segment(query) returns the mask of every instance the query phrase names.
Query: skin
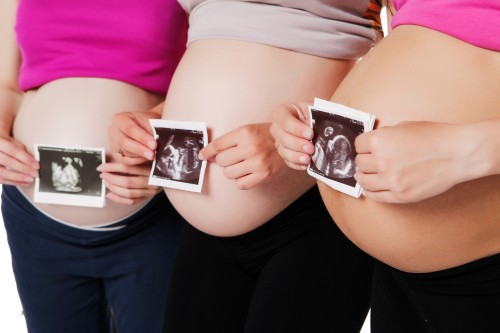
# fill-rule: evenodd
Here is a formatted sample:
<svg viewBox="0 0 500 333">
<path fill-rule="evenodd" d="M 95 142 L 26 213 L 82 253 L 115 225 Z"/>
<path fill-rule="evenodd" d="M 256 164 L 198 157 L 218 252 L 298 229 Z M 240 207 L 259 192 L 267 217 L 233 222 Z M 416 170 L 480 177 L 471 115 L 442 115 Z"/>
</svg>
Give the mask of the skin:
<svg viewBox="0 0 500 333">
<path fill-rule="evenodd" d="M 498 134 L 500 130 L 500 119 L 489 120 L 459 125 L 433 122 L 407 122 L 393 126 L 383 127 L 376 131 L 368 132 L 358 137 L 356 141 L 356 149 L 358 153 L 356 164 L 358 168 L 356 179 L 364 189 L 363 193 L 367 198 L 381 202 L 392 203 L 400 203 L 417 202 L 440 194 L 463 182 L 500 173 L 500 140 Z M 443 142 L 443 137 L 448 139 Z"/>
<path fill-rule="evenodd" d="M 0 127 L 0 181 L 2 184 L 17 185 L 26 185 L 34 182 L 34 177 L 38 176 L 39 163 L 27 152 L 23 144 L 11 136 L 11 127 L 17 111 L 22 100 L 22 95 L 17 86 L 16 81 L 20 64 L 20 57 L 16 48 L 7 46 L 15 44 L 15 34 L 12 28 L 15 23 L 15 16 L 6 14 L 15 12 L 18 3 L 12 1 L 1 1 L 0 8 L 2 14 L 0 22 L 0 42 L 7 47 L 0 48 L 0 59 L 4 59 L 0 64 L 0 114 L 1 118 Z"/>
<path fill-rule="evenodd" d="M 209 234 L 220 236 L 235 236 L 251 231 L 266 222 L 285 208 L 313 186 L 315 182 L 305 174 L 287 168 L 278 154 L 269 130 L 271 123 L 271 109 L 299 95 L 304 101 L 316 96 L 329 96 L 354 64 L 354 60 L 331 60 L 253 43 L 225 40 L 199 40 L 190 44 L 174 76 L 165 103 L 162 116 L 171 120 L 204 121 L 209 129 L 209 144 L 200 153 L 200 157 L 209 161 L 206 171 L 202 194 L 165 188 L 168 198 L 182 216 L 197 228 Z M 128 157 L 143 158 L 153 151 L 147 146 L 151 139 L 150 130 L 132 114 L 114 117 L 111 131 L 117 135 L 111 141 L 116 142 Z"/>
<path fill-rule="evenodd" d="M 27 92 L 13 126 L 13 137 L 23 143 L 29 153 L 33 155 L 32 148 L 35 143 L 89 147 L 103 147 L 109 152 L 107 133 L 107 125 L 114 113 L 128 108 L 137 109 L 148 108 L 160 102 L 157 98 L 135 87 L 117 81 L 98 79 L 81 79 L 65 79 L 53 81 L 34 91 Z M 120 162 L 121 156 L 116 153 L 108 153 L 106 157 L 108 163 L 98 169 L 107 172 L 102 174 L 108 188 L 112 188 L 116 201 L 120 202 L 120 188 L 124 187 L 137 196 L 143 197 L 142 201 L 135 199 L 132 205 L 123 205 L 107 200 L 105 208 L 76 207 L 34 203 L 35 206 L 51 216 L 71 224 L 80 225 L 99 225 L 111 222 L 129 215 L 144 205 L 146 198 L 157 192 L 157 188 L 145 189 L 144 182 L 149 175 L 149 166 L 144 165 L 128 166 Z M 34 193 L 34 185 L 20 187 L 20 189 L 31 201 Z M 65 112 L 69 107 L 73 112 Z M 139 195 L 133 191 L 140 191 Z"/>
<path fill-rule="evenodd" d="M 0 60 L 0 124 L 0 184 L 17 185 L 24 195 L 40 210 L 46 214 L 65 223 L 83 226 L 96 226 L 110 223 L 130 215 L 144 205 L 147 199 L 160 190 L 155 187 L 148 187 L 146 181 L 149 174 L 149 165 L 128 166 L 122 163 L 122 158 L 115 150 L 112 154 L 108 146 L 107 127 L 113 115 L 124 110 L 148 110 L 161 102 L 161 97 L 128 84 L 113 80 L 93 78 L 71 78 L 56 80 L 24 93 L 20 92 L 17 85 L 20 62 L 20 55 L 16 43 L 14 29 L 17 1 L 2 1 L 0 11 Z M 101 167 L 104 172 L 102 177 L 113 191 L 109 194 L 104 208 L 93 208 L 33 203 L 34 185 L 34 178 L 38 176 L 39 164 L 33 156 L 33 147 L 34 143 L 87 147 L 104 147 L 108 153 L 105 159 L 110 163 Z M 127 203 L 131 205 L 121 205 L 116 202 Z"/>
<path fill-rule="evenodd" d="M 429 272 L 457 266 L 500 252 L 500 181 L 498 162 L 498 125 L 500 98 L 497 81 L 500 71 L 500 58 L 497 52 L 478 48 L 437 32 L 416 26 L 399 26 L 353 69 L 332 97 L 332 101 L 374 114 L 378 120 L 377 130 L 361 135 L 356 142 L 358 170 L 356 177 L 367 187 L 364 198 L 355 199 L 319 183 L 323 199 L 330 213 L 344 233 L 363 250 L 394 267 L 408 272 Z M 307 121 L 296 109 L 283 106 L 274 111 L 274 120 L 271 130 L 279 147 L 279 152 L 289 166 L 301 170 L 310 159 L 311 133 L 306 133 Z"/>
</svg>

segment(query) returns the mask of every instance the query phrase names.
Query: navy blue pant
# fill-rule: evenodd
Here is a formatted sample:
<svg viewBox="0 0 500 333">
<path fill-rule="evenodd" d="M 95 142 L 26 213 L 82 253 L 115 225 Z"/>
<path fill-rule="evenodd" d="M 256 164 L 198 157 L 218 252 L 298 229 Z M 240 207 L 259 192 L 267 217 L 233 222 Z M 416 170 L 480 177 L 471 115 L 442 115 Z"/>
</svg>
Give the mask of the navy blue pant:
<svg viewBox="0 0 500 333">
<path fill-rule="evenodd" d="M 109 324 L 106 313 L 106 306 L 109 301 L 115 318 L 117 328 L 120 333 L 156 333 L 162 330 L 166 298 L 173 258 L 176 251 L 179 234 L 184 225 L 184 221 L 167 200 L 163 192 L 151 200 L 143 209 L 120 223 L 126 225 L 122 229 L 113 231 L 91 231 L 70 227 L 53 220 L 38 211 L 14 186 L 3 186 L 2 197 L 2 212 L 12 257 L 12 263 L 18 290 L 30 333 L 52 333 L 67 332 L 96 333 L 107 332 Z"/>
<path fill-rule="evenodd" d="M 373 333 L 470 333 L 474 332 L 487 333 L 500 333 L 500 253 L 460 266 L 440 271 L 420 274 L 403 272 L 390 267 L 380 262 L 376 262 L 374 272 L 371 323 Z"/>
<path fill-rule="evenodd" d="M 187 224 L 182 235 L 172 277 L 166 320 L 165 333 L 359 333 L 369 309 L 373 259 L 358 248 L 345 237 L 330 217 L 315 187 L 265 224 L 245 234 L 234 237 L 217 237 L 208 235 Z"/>
</svg>

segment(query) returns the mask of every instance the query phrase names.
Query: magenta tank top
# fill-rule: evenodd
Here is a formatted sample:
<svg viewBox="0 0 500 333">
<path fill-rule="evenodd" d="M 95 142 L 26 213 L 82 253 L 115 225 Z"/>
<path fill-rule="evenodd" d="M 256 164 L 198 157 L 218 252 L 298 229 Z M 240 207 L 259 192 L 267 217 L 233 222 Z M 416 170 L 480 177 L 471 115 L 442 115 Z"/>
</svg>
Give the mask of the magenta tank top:
<svg viewBox="0 0 500 333">
<path fill-rule="evenodd" d="M 119 80 L 159 94 L 165 94 L 174 71 L 185 49 L 187 33 L 187 19 L 185 13 L 176 0 L 19 0 L 16 27 L 17 37 L 22 59 L 19 81 L 19 88 L 25 91 L 42 85 L 56 79 L 72 77 L 95 77 Z"/>
<path fill-rule="evenodd" d="M 417 25 L 436 30 L 454 37 L 471 44 L 479 47 L 499 51 L 500 49 L 500 0 L 392 0 L 396 12 L 392 20 L 393 29 L 399 25 Z"/>
</svg>

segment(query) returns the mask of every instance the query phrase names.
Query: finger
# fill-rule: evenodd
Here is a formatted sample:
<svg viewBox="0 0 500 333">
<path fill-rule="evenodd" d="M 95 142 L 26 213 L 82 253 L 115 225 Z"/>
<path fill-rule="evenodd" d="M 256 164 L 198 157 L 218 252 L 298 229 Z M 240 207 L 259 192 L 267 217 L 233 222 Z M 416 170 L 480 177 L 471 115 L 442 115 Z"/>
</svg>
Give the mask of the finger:
<svg viewBox="0 0 500 333">
<path fill-rule="evenodd" d="M 287 132 L 284 132 L 276 128 L 274 124 L 271 127 L 271 134 L 275 140 L 275 146 L 278 148 L 280 145 L 285 147 L 285 148 L 299 152 L 304 152 L 308 154 L 314 154 L 314 146 L 310 140 L 297 136 Z"/>
<path fill-rule="evenodd" d="M 119 161 L 120 161 L 120 163 L 131 166 L 137 165 L 141 165 L 148 162 L 152 162 L 148 159 L 147 159 L 139 157 L 128 157 L 126 156 L 124 157 L 120 155 L 119 157 L 115 157 L 114 160 Z M 115 156 L 119 154 L 114 155 Z"/>
<path fill-rule="evenodd" d="M 373 131 L 366 132 L 356 137 L 355 142 L 355 148 L 357 153 L 360 154 L 371 153 L 375 138 L 374 136 L 376 135 L 376 131 L 377 130 Z"/>
<path fill-rule="evenodd" d="M 4 167 L 0 167 L 0 182 L 1 184 L 10 185 L 27 185 L 31 184 L 35 181 L 35 177 L 14 171 L 8 169 Z"/>
<path fill-rule="evenodd" d="M 153 160 L 155 156 L 155 151 L 151 149 L 142 142 L 133 139 L 129 137 L 123 136 L 119 142 L 118 148 L 115 152 L 122 151 L 124 157 L 137 158 L 139 157 L 144 158 L 147 160 Z"/>
<path fill-rule="evenodd" d="M 283 160 L 276 156 L 275 158 L 275 162 L 268 160 L 269 162 L 262 163 L 260 160 L 246 160 L 242 162 L 224 169 L 224 175 L 228 178 L 235 180 L 239 189 L 246 190 L 268 182 L 273 179 L 276 174 L 286 167 L 282 164 Z"/>
<path fill-rule="evenodd" d="M 369 174 L 384 171 L 379 169 L 379 163 L 375 163 L 377 162 L 372 154 L 357 154 L 356 158 L 355 159 L 355 163 L 358 171 L 360 172 Z"/>
<path fill-rule="evenodd" d="M 355 180 L 359 183 L 362 188 L 368 191 L 385 191 L 389 190 L 386 180 L 378 174 L 369 174 L 358 172 L 354 175 Z"/>
<path fill-rule="evenodd" d="M 247 190 L 252 188 L 256 186 L 257 185 L 262 183 L 262 178 L 255 174 L 249 174 L 244 176 L 243 176 L 236 179 L 235 180 L 237 187 L 241 190 Z"/>
<path fill-rule="evenodd" d="M 4 179 L 0 177 L 0 185 L 4 185 L 21 186 L 27 186 L 32 184 L 34 182 L 16 182 L 9 179 Z"/>
<path fill-rule="evenodd" d="M 151 126 L 149 125 L 150 113 L 146 112 L 141 113 L 129 112 L 117 114 L 113 119 L 112 124 L 117 124 L 110 126 L 109 131 L 114 134 L 119 138 L 122 136 L 127 137 L 135 141 L 140 143 L 151 150 L 156 150 L 157 144 L 153 134 Z"/>
<path fill-rule="evenodd" d="M 242 162 L 230 165 L 223 168 L 223 173 L 226 178 L 231 179 L 236 179 L 252 173 L 252 170 L 250 166 L 249 167 L 250 163 L 244 163 L 247 161 L 243 161 L 245 162 Z"/>
<path fill-rule="evenodd" d="M 4 153 L 0 152 L 0 166 L 3 166 L 5 169 L 32 177 L 38 177 L 38 169 L 35 164 L 27 165 L 23 162 L 11 156 Z"/>
<path fill-rule="evenodd" d="M 305 117 L 303 112 L 299 107 L 292 105 L 285 105 L 273 110 L 273 123 L 271 127 L 271 132 L 275 138 L 279 137 L 281 133 L 286 133 L 309 140 L 313 138 L 313 132 L 311 127 L 307 124 L 305 119 L 298 119 Z"/>
<path fill-rule="evenodd" d="M 130 175 L 149 176 L 151 168 L 151 164 L 143 165 L 145 164 L 139 165 L 128 165 L 121 163 L 103 163 L 96 169 L 101 172 L 126 174 Z"/>
<path fill-rule="evenodd" d="M 151 160 L 153 155 L 152 153 L 156 148 L 156 142 L 153 136 L 140 127 L 131 117 L 133 116 L 128 113 L 113 116 L 113 125 L 108 128 L 109 139 L 111 151 L 115 153 L 121 151 L 129 157 L 143 157 Z M 153 140 L 154 142 L 153 148 L 150 148 L 146 145 L 150 144 L 148 140 Z M 137 132 L 142 133 L 142 136 L 137 134 Z"/>
<path fill-rule="evenodd" d="M 299 120 L 303 122 L 307 125 L 310 126 L 310 113 L 308 107 L 309 105 L 313 104 L 313 100 L 308 102 L 296 103 L 289 103 L 289 108 L 295 112 L 295 114 Z"/>
<path fill-rule="evenodd" d="M 148 183 L 149 177 L 141 176 L 137 176 L 123 175 L 112 173 L 101 173 L 100 177 L 108 183 L 124 188 L 132 189 L 141 189 L 149 187 Z"/>
<path fill-rule="evenodd" d="M 218 153 L 214 147 L 209 144 L 208 145 L 202 148 L 198 154 L 198 158 L 201 160 L 204 160 L 212 162 L 215 161 L 215 156 L 217 156 L 217 152 Z"/>
<path fill-rule="evenodd" d="M 108 199 L 116 203 L 121 204 L 132 205 L 137 203 L 143 201 L 151 196 L 133 198 L 123 197 L 117 194 L 112 192 L 108 192 L 106 196 Z"/>
<path fill-rule="evenodd" d="M 285 160 L 285 164 L 290 168 L 295 169 L 293 170 L 303 171 L 307 170 L 308 166 L 309 165 L 298 164 Z"/>
<path fill-rule="evenodd" d="M 277 150 L 280 156 L 288 163 L 299 166 L 306 166 L 310 164 L 311 162 L 311 155 L 305 153 L 299 152 L 285 148 L 285 147 L 280 145 Z M 302 167 L 300 167 L 300 169 L 305 169 Z"/>
<path fill-rule="evenodd" d="M 217 154 L 215 158 L 215 162 L 222 167 L 226 167 L 241 163 L 246 160 L 246 157 L 252 158 L 254 155 L 250 153 L 244 151 L 244 150 L 237 147 L 232 147 Z"/>
<path fill-rule="evenodd" d="M 238 145 L 238 137 L 235 130 L 230 132 L 225 134 L 221 136 L 214 140 L 202 149 L 199 154 L 199 158 L 203 160 L 212 160 L 216 155 L 225 150 Z"/>
<path fill-rule="evenodd" d="M 16 140 L 9 141 L 9 140 L 4 139 L 0 141 L 0 151 L 6 156 L 8 156 L 34 169 L 39 169 L 40 166 L 38 161 L 29 153 L 26 150 L 25 146 L 21 143 Z"/>
<path fill-rule="evenodd" d="M 159 188 L 155 186 L 143 187 L 133 188 L 129 186 L 125 187 L 121 186 L 116 183 L 113 183 L 105 180 L 106 187 L 112 192 L 121 197 L 130 198 L 134 199 L 151 197 L 152 196 L 159 192 Z"/>
<path fill-rule="evenodd" d="M 122 197 L 112 192 L 108 192 L 106 196 L 108 199 L 114 202 L 119 204 L 132 205 L 140 201 L 141 201 L 142 198 L 130 198 Z"/>
<path fill-rule="evenodd" d="M 374 192 L 366 190 L 363 190 L 363 195 L 368 199 L 383 203 L 393 203 L 391 204 L 404 203 L 390 191 L 374 191 Z"/>
<path fill-rule="evenodd" d="M 304 153 L 311 155 L 314 153 L 314 145 L 311 141 L 291 135 L 287 133 L 281 136 L 281 139 L 278 144 L 288 150 Z"/>
<path fill-rule="evenodd" d="M 233 179 L 239 178 L 249 174 L 261 174 L 265 176 L 270 173 L 270 170 L 273 166 L 272 154 L 277 161 L 281 161 L 281 158 L 276 153 L 274 149 L 271 149 L 267 154 L 264 152 L 260 154 L 256 154 L 255 152 L 245 152 L 241 149 L 231 148 L 217 155 L 217 164 L 222 167 L 224 167 L 224 174 L 226 178 Z"/>
</svg>

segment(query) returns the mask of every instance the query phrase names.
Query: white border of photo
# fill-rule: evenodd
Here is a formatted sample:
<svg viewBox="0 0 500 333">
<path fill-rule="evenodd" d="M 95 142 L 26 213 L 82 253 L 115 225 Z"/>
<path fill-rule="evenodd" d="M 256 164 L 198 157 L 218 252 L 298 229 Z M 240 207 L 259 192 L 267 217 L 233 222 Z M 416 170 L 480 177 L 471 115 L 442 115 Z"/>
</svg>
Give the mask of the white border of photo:
<svg viewBox="0 0 500 333">
<path fill-rule="evenodd" d="M 95 196 L 76 194 L 66 194 L 61 192 L 57 193 L 41 191 L 40 188 L 40 179 L 38 176 L 35 180 L 35 184 L 34 201 L 40 203 L 56 204 L 65 205 L 102 208 L 105 204 L 105 200 L 106 188 L 104 182 L 100 179 L 100 195 Z M 34 154 L 37 161 L 40 161 L 40 153 L 39 149 L 43 148 L 59 150 L 67 150 L 72 152 L 91 153 L 100 155 L 102 163 L 105 163 L 105 149 L 103 148 L 82 147 L 60 146 L 44 144 L 34 144 Z M 100 171 L 95 170 L 96 176 Z"/>
<path fill-rule="evenodd" d="M 315 98 L 313 106 L 309 106 L 309 112 L 311 128 L 313 128 L 313 119 L 311 109 L 331 114 L 339 115 L 343 117 L 355 120 L 363 123 L 364 132 L 372 131 L 375 121 L 375 116 L 343 105 L 317 98 Z M 311 165 L 309 165 L 307 169 L 308 174 L 324 183 L 334 189 L 357 198 L 359 198 L 362 192 L 361 187 L 357 181 L 355 187 L 350 186 L 323 176 L 311 169 Z"/>
<path fill-rule="evenodd" d="M 203 184 L 204 176 L 207 162 L 203 159 L 197 184 L 193 184 L 179 180 L 170 179 L 154 176 L 154 171 L 156 167 L 157 160 L 155 159 L 152 166 L 149 179 L 149 184 L 169 188 L 201 193 Z M 206 124 L 201 122 L 176 121 L 163 119 L 150 119 L 150 124 L 153 130 L 155 138 L 158 139 L 158 136 L 156 132 L 156 128 L 165 128 L 172 129 L 189 130 L 202 132 L 203 140 L 203 147 L 208 144 L 208 137 Z"/>
</svg>

